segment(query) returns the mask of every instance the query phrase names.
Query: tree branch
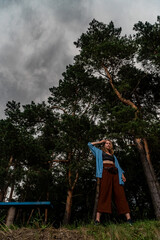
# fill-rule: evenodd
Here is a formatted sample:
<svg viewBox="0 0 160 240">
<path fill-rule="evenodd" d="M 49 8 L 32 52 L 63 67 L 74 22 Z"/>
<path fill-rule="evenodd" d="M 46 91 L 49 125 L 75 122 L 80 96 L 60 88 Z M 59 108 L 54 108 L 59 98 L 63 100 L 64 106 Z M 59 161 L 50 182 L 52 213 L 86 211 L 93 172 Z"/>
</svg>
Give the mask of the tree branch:
<svg viewBox="0 0 160 240">
<path fill-rule="evenodd" d="M 121 94 L 114 85 L 113 82 L 112 78 L 106 66 L 104 65 L 102 65 L 106 73 L 108 78 L 109 78 L 110 86 L 111 84 L 112 88 L 121 102 L 123 102 L 123 103 L 128 105 L 132 107 L 132 108 L 136 110 L 136 116 L 137 118 L 138 108 L 132 101 L 131 101 L 127 99 L 123 98 Z"/>
<path fill-rule="evenodd" d="M 64 159 L 60 160 L 55 160 L 57 159 L 49 161 L 48 162 L 48 163 L 55 162 L 61 162 L 66 163 L 70 161 L 68 160 L 62 160 Z"/>
</svg>

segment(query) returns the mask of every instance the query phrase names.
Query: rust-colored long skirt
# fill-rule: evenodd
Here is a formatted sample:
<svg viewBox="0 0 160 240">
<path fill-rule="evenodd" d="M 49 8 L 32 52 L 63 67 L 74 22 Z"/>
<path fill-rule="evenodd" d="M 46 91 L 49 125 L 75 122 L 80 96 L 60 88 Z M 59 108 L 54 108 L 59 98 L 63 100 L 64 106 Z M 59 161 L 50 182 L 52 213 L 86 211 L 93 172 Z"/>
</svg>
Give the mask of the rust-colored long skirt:
<svg viewBox="0 0 160 240">
<path fill-rule="evenodd" d="M 111 206 L 112 200 L 112 193 L 114 198 L 118 213 L 121 214 L 129 213 L 130 211 L 126 198 L 123 186 L 119 184 L 119 180 L 118 173 L 116 174 L 108 172 L 109 171 L 103 168 L 103 172 L 102 177 L 100 182 L 100 186 L 99 197 L 97 208 L 97 212 L 101 212 L 110 213 L 112 212 Z M 106 167 L 110 167 L 114 165 L 112 164 L 106 164 L 102 165 L 106 168 Z"/>
</svg>

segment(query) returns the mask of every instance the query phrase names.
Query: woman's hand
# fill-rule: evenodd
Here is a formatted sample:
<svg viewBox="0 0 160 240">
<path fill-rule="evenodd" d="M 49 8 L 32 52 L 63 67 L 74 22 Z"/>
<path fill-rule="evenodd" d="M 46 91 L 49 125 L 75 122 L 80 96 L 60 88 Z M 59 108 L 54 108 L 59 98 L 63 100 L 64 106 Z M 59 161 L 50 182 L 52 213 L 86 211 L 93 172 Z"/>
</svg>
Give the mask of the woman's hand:
<svg viewBox="0 0 160 240">
<path fill-rule="evenodd" d="M 124 174 L 122 174 L 122 178 L 123 182 L 126 182 L 126 178 L 125 178 Z"/>
</svg>

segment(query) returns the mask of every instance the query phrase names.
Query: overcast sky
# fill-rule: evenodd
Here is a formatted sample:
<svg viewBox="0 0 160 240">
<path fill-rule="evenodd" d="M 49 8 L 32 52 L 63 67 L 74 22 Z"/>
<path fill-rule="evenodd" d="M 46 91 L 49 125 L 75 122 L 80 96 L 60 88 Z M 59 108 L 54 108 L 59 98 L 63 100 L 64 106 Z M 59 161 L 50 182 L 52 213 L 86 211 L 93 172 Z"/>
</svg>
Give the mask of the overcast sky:
<svg viewBox="0 0 160 240">
<path fill-rule="evenodd" d="M 61 75 L 65 70 L 67 65 L 73 63 L 73 58 L 77 51 L 73 43 L 80 37 L 81 33 L 86 31 L 93 18 L 107 24 L 112 20 L 116 27 L 122 27 L 122 34 L 128 34 L 132 33 L 133 25 L 139 21 L 155 23 L 160 12 L 160 0 L 69 0 L 0 0 L 0 119 L 4 117 L 4 110 L 8 101 L 15 100 L 23 105 L 31 102 L 32 100 L 36 102 L 46 101 L 50 94 L 49 89 L 53 86 L 57 86 L 59 79 L 61 79 Z"/>
</svg>

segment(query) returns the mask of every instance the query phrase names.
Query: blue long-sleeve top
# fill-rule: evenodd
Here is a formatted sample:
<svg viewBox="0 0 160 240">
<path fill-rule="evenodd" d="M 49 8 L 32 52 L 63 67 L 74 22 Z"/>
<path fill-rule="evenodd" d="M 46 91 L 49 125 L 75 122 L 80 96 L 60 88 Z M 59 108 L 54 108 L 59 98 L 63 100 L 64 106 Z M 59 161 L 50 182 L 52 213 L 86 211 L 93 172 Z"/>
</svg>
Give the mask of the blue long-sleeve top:
<svg viewBox="0 0 160 240">
<path fill-rule="evenodd" d="M 88 145 L 92 153 L 96 158 L 96 177 L 101 178 L 102 178 L 103 166 L 102 151 L 102 150 L 96 147 L 89 142 Z M 117 159 L 115 155 L 113 155 L 115 160 L 115 166 L 118 170 L 119 182 L 120 185 L 124 185 L 124 183 L 122 179 L 122 173 L 124 173 L 124 172 L 121 168 Z"/>
</svg>

